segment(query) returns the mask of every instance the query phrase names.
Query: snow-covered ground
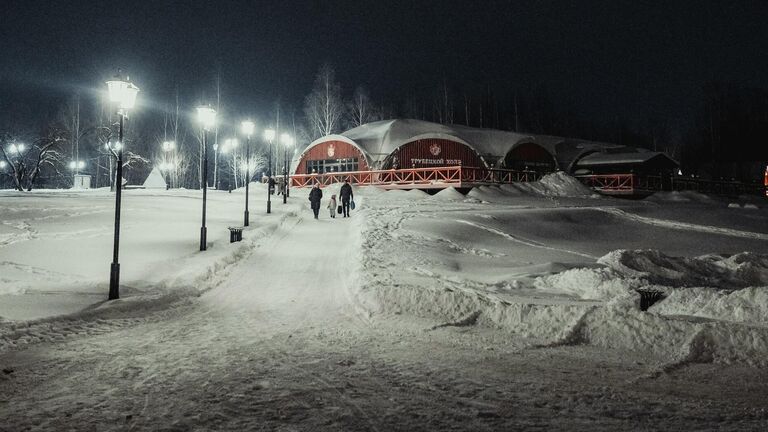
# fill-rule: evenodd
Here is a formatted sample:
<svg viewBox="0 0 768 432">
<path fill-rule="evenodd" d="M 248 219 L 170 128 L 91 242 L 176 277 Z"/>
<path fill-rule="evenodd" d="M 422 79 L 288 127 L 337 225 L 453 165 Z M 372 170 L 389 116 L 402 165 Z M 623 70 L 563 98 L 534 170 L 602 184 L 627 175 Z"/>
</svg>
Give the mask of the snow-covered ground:
<svg viewBox="0 0 768 432">
<path fill-rule="evenodd" d="M 56 191 L 35 191 L 31 193 L 0 191 L 0 317 L 12 320 L 26 320 L 79 311 L 104 300 L 104 293 L 108 292 L 110 265 L 112 261 L 114 220 L 114 194 L 102 189 L 82 192 Z M 197 291 L 210 284 L 209 280 L 218 269 L 240 259 L 258 238 L 272 232 L 288 214 L 283 213 L 262 217 L 265 207 L 259 198 L 266 197 L 266 190 L 254 184 L 251 212 L 258 215 L 258 226 L 253 228 L 243 243 L 229 244 L 228 226 L 241 226 L 243 222 L 244 191 L 227 192 L 211 191 L 208 197 L 208 213 L 207 217 L 209 249 L 205 254 L 199 254 L 199 237 L 201 222 L 202 192 L 189 190 L 126 190 L 123 195 L 120 252 L 121 296 L 146 298 L 189 290 Z"/>
<path fill-rule="evenodd" d="M 431 196 L 423 192 L 355 189 L 357 208 L 351 218 L 331 220 L 323 207 L 319 221 L 312 220 L 305 190 L 294 190 L 286 206 L 275 196 L 272 215 L 265 214 L 264 186 L 252 184 L 251 223 L 240 243 L 229 244 L 227 226 L 242 224 L 243 191 L 209 193 L 209 250 L 199 253 L 200 191 L 125 191 L 121 242 L 121 301 L 105 302 L 112 251 L 113 195 L 106 191 L 0 191 L 0 409 L 0 430 L 40 429 L 291 430 L 491 430 L 515 427 L 565 430 L 688 429 L 760 430 L 768 421 L 763 402 L 768 395 L 768 202 L 757 198 L 726 200 L 690 193 L 661 193 L 640 202 L 599 197 L 569 177 L 557 174 L 532 184 L 477 188 L 465 196 L 450 188 Z M 639 311 L 639 289 L 662 291 L 665 297 L 646 312 Z"/>
</svg>

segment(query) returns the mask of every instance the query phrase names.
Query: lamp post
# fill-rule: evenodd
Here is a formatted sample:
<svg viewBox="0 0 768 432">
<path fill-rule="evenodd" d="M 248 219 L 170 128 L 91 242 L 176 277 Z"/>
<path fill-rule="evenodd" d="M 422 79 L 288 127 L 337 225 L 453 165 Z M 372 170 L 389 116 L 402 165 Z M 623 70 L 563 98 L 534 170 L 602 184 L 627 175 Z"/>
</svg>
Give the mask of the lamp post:
<svg viewBox="0 0 768 432">
<path fill-rule="evenodd" d="M 133 108 L 139 88 L 129 81 L 127 76 L 124 80 L 118 71 L 117 75 L 107 83 L 110 102 L 115 103 L 118 108 L 119 124 L 118 141 L 111 146 L 110 150 L 116 159 L 116 198 L 114 232 L 113 255 L 113 261 L 111 265 L 109 297 L 109 300 L 119 299 L 119 276 L 120 272 L 119 253 L 120 217 L 121 203 L 123 152 L 123 146 L 124 122 L 129 110 Z"/>
<path fill-rule="evenodd" d="M 283 195 L 283 204 L 287 203 L 287 199 L 289 187 L 289 180 L 288 171 L 290 167 L 288 160 L 288 148 L 293 146 L 294 141 L 292 137 L 287 133 L 283 133 L 281 136 L 281 140 L 283 144 L 284 148 L 284 190 L 282 191 Z"/>
<path fill-rule="evenodd" d="M 249 120 L 241 122 L 241 130 L 246 139 L 246 160 L 245 165 L 246 169 L 245 182 L 245 199 L 244 222 L 244 226 L 249 226 L 249 184 L 251 179 L 250 174 L 250 139 L 255 129 L 255 123 Z"/>
<path fill-rule="evenodd" d="M 266 129 L 264 132 L 264 137 L 267 141 L 269 145 L 268 175 L 267 192 L 268 192 L 267 209 L 267 214 L 271 213 L 271 198 L 270 183 L 272 179 L 272 143 L 275 137 L 275 131 L 272 129 Z"/>
<path fill-rule="evenodd" d="M 197 109 L 198 119 L 202 126 L 203 160 L 203 193 L 202 216 L 202 222 L 200 236 L 200 251 L 207 251 L 207 238 L 206 215 L 207 192 L 208 186 L 208 163 L 207 138 L 207 132 L 215 125 L 216 117 L 216 111 L 209 106 L 199 106 Z"/>
</svg>

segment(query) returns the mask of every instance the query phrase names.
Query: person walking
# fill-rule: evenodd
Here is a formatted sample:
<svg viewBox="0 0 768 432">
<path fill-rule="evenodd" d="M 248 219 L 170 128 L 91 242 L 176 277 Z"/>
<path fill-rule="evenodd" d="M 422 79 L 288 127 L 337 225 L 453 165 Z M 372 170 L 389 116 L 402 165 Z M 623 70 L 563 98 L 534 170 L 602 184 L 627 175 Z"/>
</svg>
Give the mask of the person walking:
<svg viewBox="0 0 768 432">
<path fill-rule="evenodd" d="M 354 199 L 352 190 L 351 186 L 347 180 L 345 180 L 344 184 L 341 186 L 339 195 L 340 195 L 342 205 L 343 217 L 349 217 L 350 201 Z"/>
<path fill-rule="evenodd" d="M 309 199 L 314 216 L 315 219 L 318 219 L 319 212 L 322 196 L 322 192 L 320 188 L 319 189 L 319 184 L 315 183 L 309 195 Z"/>
<path fill-rule="evenodd" d="M 327 208 L 329 209 L 331 218 L 335 218 L 335 215 L 337 211 L 337 203 L 336 196 L 337 195 L 333 194 L 330 199 Z"/>
</svg>

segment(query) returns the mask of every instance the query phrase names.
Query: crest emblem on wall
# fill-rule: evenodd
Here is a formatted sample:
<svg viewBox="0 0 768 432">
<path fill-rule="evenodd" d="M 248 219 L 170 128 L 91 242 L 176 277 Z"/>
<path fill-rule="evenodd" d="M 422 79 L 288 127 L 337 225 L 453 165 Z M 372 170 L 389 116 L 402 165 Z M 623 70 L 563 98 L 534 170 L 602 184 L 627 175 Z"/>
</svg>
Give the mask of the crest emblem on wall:
<svg viewBox="0 0 768 432">
<path fill-rule="evenodd" d="M 434 156 L 438 156 L 439 155 L 441 151 L 441 147 L 436 143 L 434 143 L 430 145 L 429 149 L 430 153 Z"/>
<path fill-rule="evenodd" d="M 335 148 L 334 144 L 330 144 L 327 148 L 327 153 L 328 157 L 333 157 L 335 154 Z"/>
</svg>

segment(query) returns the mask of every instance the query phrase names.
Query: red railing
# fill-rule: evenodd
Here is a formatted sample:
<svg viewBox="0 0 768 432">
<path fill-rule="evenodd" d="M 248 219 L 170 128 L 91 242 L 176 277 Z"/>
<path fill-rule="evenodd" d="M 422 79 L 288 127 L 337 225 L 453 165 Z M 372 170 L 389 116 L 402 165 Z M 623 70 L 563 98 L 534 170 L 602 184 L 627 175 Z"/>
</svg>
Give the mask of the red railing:
<svg viewBox="0 0 768 432">
<path fill-rule="evenodd" d="M 348 181 L 353 184 L 405 189 L 416 188 L 425 188 L 468 187 L 486 184 L 496 184 L 531 181 L 538 180 L 542 174 L 531 171 L 520 171 L 455 166 L 445 167 L 400 169 L 326 173 L 322 174 L 299 174 L 291 176 L 291 187 L 307 187 L 317 183 L 323 186 Z"/>
<path fill-rule="evenodd" d="M 526 170 L 522 171 L 495 169 L 489 169 L 473 167 L 462 167 L 462 180 L 469 183 L 496 184 L 538 181 L 543 175 L 543 173 Z"/>
</svg>

